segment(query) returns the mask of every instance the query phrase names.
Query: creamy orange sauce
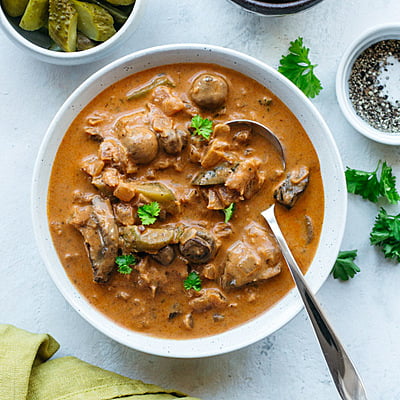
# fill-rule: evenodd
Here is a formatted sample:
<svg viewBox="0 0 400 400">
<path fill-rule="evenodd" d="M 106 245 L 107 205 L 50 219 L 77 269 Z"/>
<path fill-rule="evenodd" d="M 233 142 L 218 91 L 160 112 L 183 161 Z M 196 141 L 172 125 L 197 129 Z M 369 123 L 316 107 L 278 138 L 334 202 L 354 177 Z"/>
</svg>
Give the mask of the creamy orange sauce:
<svg viewBox="0 0 400 400">
<path fill-rule="evenodd" d="M 214 320 L 215 309 L 194 314 L 193 329 L 185 329 L 180 318 L 168 318 L 178 305 L 184 314 L 189 294 L 183 289 L 182 277 L 187 271 L 187 265 L 177 258 L 171 266 L 157 266 L 155 262 L 151 263 L 152 267 L 165 268 L 167 283 L 158 289 L 155 297 L 149 288 L 141 287 L 136 284 L 137 274 L 124 275 L 114 272 L 108 284 L 100 284 L 93 281 L 92 269 L 80 233 L 68 223 L 75 190 L 90 193 L 96 192 L 88 177 L 81 169 L 82 159 L 96 153 L 100 145 L 85 133 L 89 121 L 101 116 L 101 129 L 111 129 L 118 117 L 144 112 L 149 95 L 126 102 L 126 95 L 131 89 L 142 85 L 158 74 L 165 73 L 172 77 L 176 84 L 173 92 L 186 99 L 193 77 L 203 72 L 212 72 L 224 76 L 229 85 L 229 96 L 223 113 L 202 112 L 202 116 L 219 123 L 238 118 L 253 119 L 266 125 L 274 131 L 284 145 L 288 171 L 304 165 L 310 169 L 310 183 L 293 208 L 289 210 L 280 205 L 276 206 L 277 217 L 292 251 L 303 271 L 307 270 L 316 251 L 323 222 L 324 196 L 319 162 L 315 151 L 303 127 L 286 106 L 270 91 L 255 81 L 239 73 L 219 66 L 207 64 L 175 64 L 152 69 L 135 74 L 116 83 L 106 89 L 87 105 L 70 126 L 60 146 L 53 166 L 48 197 L 48 217 L 54 244 L 63 265 L 71 281 L 93 306 L 116 322 L 130 329 L 156 336 L 183 339 L 217 334 L 252 319 L 281 299 L 294 286 L 290 274 L 285 266 L 279 275 L 271 279 L 224 291 L 230 306 L 223 310 L 223 319 Z M 267 178 L 260 191 L 253 197 L 238 204 L 231 222 L 233 233 L 225 239 L 218 251 L 217 260 L 222 263 L 225 250 L 235 241 L 242 237 L 244 228 L 253 221 L 265 227 L 265 222 L 259 213 L 274 203 L 273 192 L 278 183 L 284 178 L 279 158 L 270 144 L 263 137 L 254 137 L 249 144 L 258 158 L 263 160 L 263 168 L 267 174 Z M 170 217 L 169 224 L 178 220 L 193 221 L 203 221 L 209 227 L 223 221 L 222 212 L 207 209 L 205 203 L 194 205 L 189 203 L 183 206 L 182 216 Z M 188 184 L 187 177 L 196 173 L 198 166 L 185 160 L 182 154 L 182 171 L 177 171 L 172 167 L 157 172 L 157 180 L 165 183 L 180 195 L 183 186 Z M 185 126 L 190 120 L 187 114 L 180 113 L 173 117 L 178 126 Z M 312 241 L 307 240 L 306 215 L 311 219 L 314 235 Z M 149 166 L 139 166 L 138 177 L 146 176 Z M 272 101 L 268 106 L 258 100 L 271 97 Z M 205 287 L 214 287 L 216 282 L 204 280 Z M 121 291 L 128 295 L 120 297 Z M 153 226 L 162 226 L 161 221 Z"/>
</svg>

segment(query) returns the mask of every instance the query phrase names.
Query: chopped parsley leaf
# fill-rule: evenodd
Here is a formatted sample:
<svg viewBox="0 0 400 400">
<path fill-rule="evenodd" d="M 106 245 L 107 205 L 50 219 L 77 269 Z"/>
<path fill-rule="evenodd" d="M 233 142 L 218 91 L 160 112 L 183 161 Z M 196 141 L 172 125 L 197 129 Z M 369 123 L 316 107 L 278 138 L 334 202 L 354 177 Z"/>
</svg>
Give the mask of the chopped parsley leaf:
<svg viewBox="0 0 400 400">
<path fill-rule="evenodd" d="M 137 260 L 134 255 L 130 254 L 131 255 L 125 255 L 117 256 L 115 259 L 115 263 L 117 264 L 118 268 L 118 272 L 122 274 L 129 274 L 133 271 L 132 270 L 131 266 L 137 264 Z"/>
<path fill-rule="evenodd" d="M 185 290 L 188 290 L 193 289 L 196 291 L 200 291 L 202 287 L 201 279 L 199 275 L 196 271 L 192 271 L 192 273 L 191 271 L 185 280 L 184 279 L 183 285 Z"/>
<path fill-rule="evenodd" d="M 235 210 L 235 203 L 231 203 L 228 207 L 222 210 L 224 212 L 225 216 L 225 223 L 228 223 L 229 221 L 232 217 Z"/>
<path fill-rule="evenodd" d="M 150 225 L 154 223 L 159 215 L 161 210 L 158 202 L 151 202 L 153 203 L 143 205 L 138 208 L 138 215 L 143 225 Z"/>
<path fill-rule="evenodd" d="M 213 130 L 212 125 L 213 127 L 213 122 L 207 118 L 203 119 L 200 115 L 197 115 L 192 118 L 191 123 L 191 128 L 194 128 L 194 134 L 196 134 L 207 140 L 209 140 Z"/>
</svg>

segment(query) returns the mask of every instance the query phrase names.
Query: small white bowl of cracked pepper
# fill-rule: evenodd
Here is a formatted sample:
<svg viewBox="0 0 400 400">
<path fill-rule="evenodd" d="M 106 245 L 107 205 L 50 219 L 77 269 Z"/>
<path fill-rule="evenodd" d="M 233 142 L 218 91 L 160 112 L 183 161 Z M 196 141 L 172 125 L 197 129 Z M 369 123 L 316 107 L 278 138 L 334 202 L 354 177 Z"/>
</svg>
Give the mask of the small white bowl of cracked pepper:
<svg viewBox="0 0 400 400">
<path fill-rule="evenodd" d="M 367 137 L 381 143 L 393 145 L 400 145 L 400 24 L 385 24 L 368 30 L 351 44 L 343 56 L 339 65 L 336 80 L 336 92 L 339 105 L 348 122 L 358 131 Z"/>
</svg>

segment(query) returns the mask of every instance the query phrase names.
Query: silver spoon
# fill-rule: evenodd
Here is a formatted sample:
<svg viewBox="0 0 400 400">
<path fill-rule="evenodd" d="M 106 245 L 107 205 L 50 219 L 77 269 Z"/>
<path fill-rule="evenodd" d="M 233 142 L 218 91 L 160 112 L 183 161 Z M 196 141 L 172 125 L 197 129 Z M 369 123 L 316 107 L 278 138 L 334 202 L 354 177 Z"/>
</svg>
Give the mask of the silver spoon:
<svg viewBox="0 0 400 400">
<path fill-rule="evenodd" d="M 326 361 L 336 387 L 340 395 L 343 400 L 367 400 L 366 394 L 361 380 L 355 368 L 336 335 L 308 286 L 299 267 L 294 258 L 287 244 L 276 219 L 274 212 L 275 205 L 273 205 L 261 213 L 269 225 L 277 241 L 301 296 L 319 342 Z"/>
<path fill-rule="evenodd" d="M 361 380 L 356 370 L 330 325 L 303 277 L 302 273 L 295 260 L 284 238 L 274 214 L 274 204 L 269 208 L 261 213 L 270 226 L 272 231 L 275 236 L 295 282 L 311 321 L 333 379 L 339 393 L 343 400 L 367 400 L 366 394 Z M 262 124 L 251 120 L 239 119 L 230 121 L 225 124 L 235 128 L 250 128 L 252 131 L 265 137 L 270 141 L 280 156 L 285 170 L 286 164 L 285 154 L 283 146 L 275 134 L 268 128 Z"/>
<path fill-rule="evenodd" d="M 286 161 L 285 156 L 284 149 L 282 144 L 278 138 L 269 128 L 262 124 L 252 120 L 242 119 L 235 120 L 231 120 L 225 123 L 226 125 L 240 129 L 241 128 L 250 128 L 253 132 L 262 136 L 266 137 L 275 148 L 280 156 L 283 165 L 283 169 L 287 168 L 286 167 Z"/>
</svg>

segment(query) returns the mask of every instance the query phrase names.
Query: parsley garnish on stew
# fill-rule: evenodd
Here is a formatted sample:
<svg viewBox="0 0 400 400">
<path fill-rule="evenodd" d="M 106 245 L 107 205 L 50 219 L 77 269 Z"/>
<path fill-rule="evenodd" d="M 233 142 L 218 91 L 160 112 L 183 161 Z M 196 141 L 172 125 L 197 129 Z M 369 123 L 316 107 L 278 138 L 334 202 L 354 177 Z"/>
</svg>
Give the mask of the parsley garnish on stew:
<svg viewBox="0 0 400 400">
<path fill-rule="evenodd" d="M 137 260 L 134 255 L 120 255 L 122 256 L 117 256 L 115 259 L 115 263 L 117 264 L 118 268 L 118 272 L 122 274 L 130 274 L 132 271 L 131 265 L 136 265 L 137 261 Z"/>
<path fill-rule="evenodd" d="M 392 168 L 385 162 L 379 162 L 375 171 L 369 172 L 347 168 L 345 172 L 348 193 L 361 195 L 364 198 L 376 203 L 380 197 L 385 197 L 390 203 L 395 204 L 400 200 L 400 196 L 396 189 L 396 179 L 392 173 Z M 378 179 L 378 172 L 381 165 L 380 177 Z"/>
<path fill-rule="evenodd" d="M 357 256 L 357 250 L 351 250 L 349 251 L 340 251 L 336 261 L 332 270 L 333 278 L 345 281 L 349 279 L 349 278 L 353 278 L 359 271 L 360 273 L 360 268 L 353 262 Z"/>
<path fill-rule="evenodd" d="M 228 207 L 222 210 L 224 212 L 225 216 L 225 223 L 228 223 L 231 218 L 232 218 L 234 210 L 235 210 L 235 203 L 231 203 Z"/>
<path fill-rule="evenodd" d="M 203 119 L 200 115 L 197 115 L 192 118 L 191 123 L 191 128 L 194 128 L 194 134 L 196 134 L 207 140 L 209 140 L 213 129 L 212 130 L 213 122 L 207 118 Z"/>
<path fill-rule="evenodd" d="M 294 41 L 290 43 L 289 54 L 285 56 L 282 56 L 278 70 L 281 73 L 294 83 L 298 87 L 300 88 L 307 97 L 312 98 L 319 94 L 322 89 L 321 83 L 314 73 L 314 69 L 318 64 L 311 64 L 309 57 L 309 48 L 306 48 L 303 44 L 303 38 L 299 37 Z"/>
<path fill-rule="evenodd" d="M 138 208 L 138 215 L 143 225 L 149 225 L 154 223 L 157 219 L 160 213 L 160 207 L 158 202 L 151 202 L 153 203 L 143 205 Z"/>
<path fill-rule="evenodd" d="M 192 271 L 192 273 L 191 271 L 185 280 L 184 279 L 183 285 L 185 290 L 188 290 L 193 289 L 196 291 L 200 291 L 202 286 L 201 285 L 201 279 L 199 275 L 196 271 Z"/>
<path fill-rule="evenodd" d="M 375 220 L 375 223 L 370 234 L 370 243 L 381 248 L 384 254 L 385 258 L 389 258 L 394 259 L 400 262 L 400 214 L 396 215 L 388 215 L 386 211 L 382 208 L 381 208 Z"/>
</svg>

